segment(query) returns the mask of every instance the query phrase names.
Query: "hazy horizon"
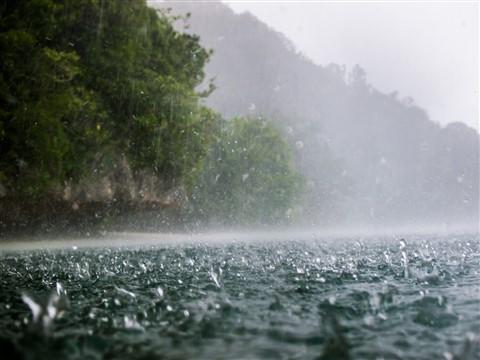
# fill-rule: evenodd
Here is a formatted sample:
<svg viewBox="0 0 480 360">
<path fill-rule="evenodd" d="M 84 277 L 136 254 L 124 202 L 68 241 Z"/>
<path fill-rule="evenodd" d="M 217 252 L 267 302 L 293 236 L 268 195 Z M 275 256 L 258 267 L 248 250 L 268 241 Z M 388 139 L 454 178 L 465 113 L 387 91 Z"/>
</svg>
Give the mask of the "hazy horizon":
<svg viewBox="0 0 480 360">
<path fill-rule="evenodd" d="M 223 1 L 237 13 L 248 12 L 286 36 L 300 52 L 317 64 L 324 65 L 335 63 L 352 68 L 356 63 L 366 70 L 369 82 L 376 88 L 385 93 L 398 92 L 400 98 L 412 97 L 416 104 L 426 110 L 432 121 L 445 125 L 459 121 L 479 130 L 478 67 L 478 4 L 470 3 L 355 3 L 285 2 L 263 1 L 255 2 Z"/>
</svg>

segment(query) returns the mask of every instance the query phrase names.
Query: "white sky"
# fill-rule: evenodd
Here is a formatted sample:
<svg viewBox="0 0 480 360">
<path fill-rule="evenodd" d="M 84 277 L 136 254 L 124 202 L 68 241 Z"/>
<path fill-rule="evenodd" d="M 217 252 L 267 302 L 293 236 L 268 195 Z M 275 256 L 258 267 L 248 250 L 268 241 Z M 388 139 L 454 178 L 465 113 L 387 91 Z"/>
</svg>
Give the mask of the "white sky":
<svg viewBox="0 0 480 360">
<path fill-rule="evenodd" d="M 399 97 L 411 96 L 418 105 L 426 109 L 432 120 L 444 124 L 454 121 L 462 121 L 479 130 L 479 2 L 473 2 L 360 2 L 264 1 L 224 1 L 237 12 L 249 11 L 274 29 L 283 33 L 296 45 L 297 49 L 318 64 L 328 64 L 332 62 L 345 65 L 349 68 L 357 63 L 365 69 L 372 85 L 383 92 L 399 91 Z"/>
</svg>

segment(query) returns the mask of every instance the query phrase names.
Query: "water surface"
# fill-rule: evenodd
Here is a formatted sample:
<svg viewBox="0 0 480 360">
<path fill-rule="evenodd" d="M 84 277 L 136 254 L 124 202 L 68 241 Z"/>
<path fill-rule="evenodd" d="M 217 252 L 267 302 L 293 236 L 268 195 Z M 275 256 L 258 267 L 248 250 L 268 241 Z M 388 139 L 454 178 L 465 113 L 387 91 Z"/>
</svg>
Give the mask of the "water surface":
<svg viewBox="0 0 480 360">
<path fill-rule="evenodd" d="M 427 236 L 411 236 L 402 241 L 397 237 L 319 238 L 313 236 L 252 240 L 167 242 L 163 245 L 149 243 L 138 247 L 75 247 L 41 250 L 4 251 L 0 256 L 0 347 L 7 358 L 110 359 L 447 359 L 479 359 L 480 309 L 480 248 L 478 235 Z M 34 321 L 35 303 L 40 314 Z"/>
</svg>

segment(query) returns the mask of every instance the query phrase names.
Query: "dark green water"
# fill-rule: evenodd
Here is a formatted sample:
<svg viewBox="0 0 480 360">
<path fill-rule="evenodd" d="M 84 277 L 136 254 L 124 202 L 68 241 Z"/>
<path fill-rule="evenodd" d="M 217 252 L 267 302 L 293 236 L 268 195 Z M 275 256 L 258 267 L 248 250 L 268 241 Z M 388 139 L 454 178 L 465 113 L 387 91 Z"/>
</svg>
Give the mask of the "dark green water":
<svg viewBox="0 0 480 360">
<path fill-rule="evenodd" d="M 465 235 L 446 237 L 407 237 L 405 247 L 395 238 L 369 238 L 346 240 L 274 241 L 196 245 L 185 245 L 129 249 L 96 248 L 6 253 L 0 255 L 0 358 L 89 359 L 413 359 L 480 359 L 480 249 L 478 236 Z M 31 311 L 22 298 L 27 302 L 46 303 L 50 298 L 50 308 L 42 309 L 37 321 L 33 320 Z M 63 309 L 63 316 L 56 315 Z"/>
</svg>

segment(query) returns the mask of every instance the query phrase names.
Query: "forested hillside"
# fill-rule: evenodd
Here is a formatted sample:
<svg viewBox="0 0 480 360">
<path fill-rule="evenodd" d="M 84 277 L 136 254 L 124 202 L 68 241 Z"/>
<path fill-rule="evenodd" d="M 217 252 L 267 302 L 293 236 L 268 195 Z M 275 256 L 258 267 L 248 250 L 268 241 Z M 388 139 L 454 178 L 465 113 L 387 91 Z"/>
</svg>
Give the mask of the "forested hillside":
<svg viewBox="0 0 480 360">
<path fill-rule="evenodd" d="M 369 84 L 367 75 L 359 65 L 350 70 L 338 64 L 317 65 L 295 50 L 291 42 L 248 13 L 238 15 L 222 3 L 169 2 L 163 7 L 170 7 L 175 14 L 191 13 L 190 21 L 176 23 L 179 29 L 199 36 L 202 45 L 214 52 L 206 69 L 207 77 L 214 79 L 216 89 L 205 102 L 227 118 L 239 114 L 270 116 L 280 125 L 296 151 L 297 163 L 307 179 L 307 194 L 305 198 L 303 215 L 306 221 L 316 223 L 340 223 L 350 221 L 377 224 L 400 223 L 431 223 L 478 222 L 479 194 L 479 133 L 455 119 L 445 128 L 432 122 L 426 112 L 410 98 L 400 98 L 396 93 L 384 94 Z"/>
<path fill-rule="evenodd" d="M 102 218 L 108 214 L 141 208 L 175 208 L 203 218 L 221 212 L 211 198 L 216 184 L 204 182 L 216 168 L 210 161 L 212 151 L 227 151 L 232 145 L 223 138 L 223 132 L 228 131 L 231 137 L 242 144 L 242 157 L 232 158 L 222 168 L 222 175 L 230 180 L 222 193 L 226 199 L 244 191 L 247 186 L 261 198 L 271 198 L 275 205 L 250 201 L 245 210 L 254 207 L 265 214 L 264 218 L 248 219 L 257 222 L 287 219 L 286 213 L 294 203 L 302 182 L 292 165 L 289 146 L 269 120 L 238 118 L 238 127 L 233 128 L 216 113 L 201 103 L 201 99 L 210 93 L 196 91 L 204 79 L 204 67 L 211 53 L 200 45 L 197 36 L 177 32 L 172 25 L 174 19 L 147 6 L 144 0 L 101 1 L 93 0 L 11 0 L 0 3 L 0 228 L 13 226 L 26 227 L 35 222 L 47 227 L 62 220 L 68 228 L 71 218 Z M 239 179 L 231 179 L 238 171 L 240 161 L 254 152 L 257 163 L 271 163 L 271 170 L 242 168 Z M 238 207 L 221 208 L 226 221 L 248 221 L 240 213 Z M 266 144 L 282 152 L 282 157 L 274 156 L 258 144 Z M 251 126 L 257 129 L 245 139 L 240 131 Z M 273 189 L 286 192 L 282 197 L 267 196 Z M 247 171 L 250 178 L 238 182 Z M 191 201 L 194 196 L 202 201 Z"/>
</svg>

